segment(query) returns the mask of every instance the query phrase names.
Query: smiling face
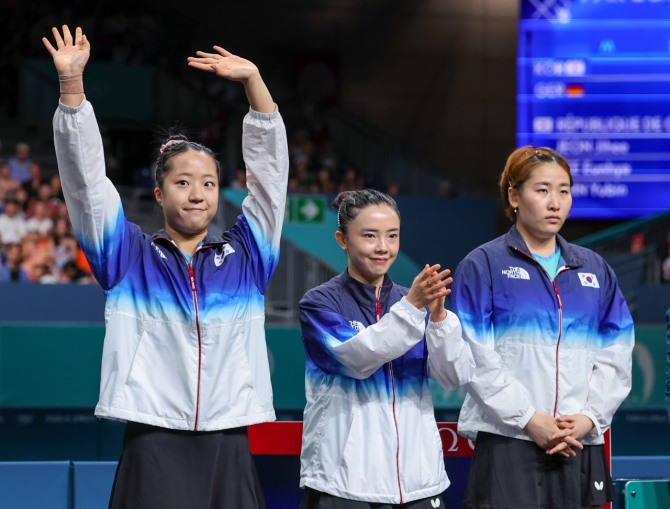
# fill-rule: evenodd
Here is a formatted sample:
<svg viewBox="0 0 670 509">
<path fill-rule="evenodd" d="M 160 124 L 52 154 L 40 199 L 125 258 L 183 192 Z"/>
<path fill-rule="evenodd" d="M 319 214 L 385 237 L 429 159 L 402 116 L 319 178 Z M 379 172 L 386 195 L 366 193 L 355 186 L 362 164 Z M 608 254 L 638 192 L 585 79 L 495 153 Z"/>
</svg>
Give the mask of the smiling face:
<svg viewBox="0 0 670 509">
<path fill-rule="evenodd" d="M 554 245 L 556 235 L 560 230 L 568 216 L 572 203 L 570 177 L 566 170 L 556 163 L 544 163 L 536 166 L 532 171 L 529 177 L 523 184 L 516 188 L 509 188 L 508 195 L 510 205 L 516 209 L 516 225 L 531 250 L 550 244 Z"/>
<path fill-rule="evenodd" d="M 203 239 L 207 233 L 208 226 L 215 216 L 218 208 L 219 190 L 219 182 L 216 163 L 211 156 L 206 153 L 192 150 L 187 150 L 171 158 L 169 162 L 169 169 L 164 175 L 161 186 L 155 188 L 154 193 L 157 200 L 163 209 L 165 220 L 165 228 L 177 243 L 181 240 Z"/>
<path fill-rule="evenodd" d="M 396 258 L 399 250 L 400 219 L 395 210 L 387 205 L 370 205 L 361 209 L 353 220 L 347 224 L 346 234 L 340 231 L 336 232 L 336 238 L 341 247 L 347 253 L 349 274 L 359 282 L 380 286 L 386 274 Z"/>
</svg>

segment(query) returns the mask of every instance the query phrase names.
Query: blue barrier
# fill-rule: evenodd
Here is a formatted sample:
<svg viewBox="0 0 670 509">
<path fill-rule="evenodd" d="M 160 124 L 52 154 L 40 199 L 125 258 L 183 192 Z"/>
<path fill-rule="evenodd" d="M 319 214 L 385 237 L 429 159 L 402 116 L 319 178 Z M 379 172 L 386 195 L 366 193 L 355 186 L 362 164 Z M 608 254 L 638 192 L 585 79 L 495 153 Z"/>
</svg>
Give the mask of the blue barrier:
<svg viewBox="0 0 670 509">
<path fill-rule="evenodd" d="M 113 461 L 59 461 L 55 462 L 0 462 L 0 506 L 4 509 L 100 509 L 107 506 L 117 463 Z M 618 480 L 616 484 L 619 497 L 613 507 L 624 509 L 635 499 L 636 507 L 666 507 L 662 505 L 639 505 L 643 500 L 647 503 L 658 498 L 665 500 L 668 484 L 667 480 L 658 485 L 639 484 L 643 481 L 670 477 L 670 457 L 648 456 L 612 457 L 612 477 Z M 271 453 L 274 455 L 256 455 L 255 461 L 268 506 L 276 509 L 293 508 L 298 507 L 302 493 L 298 486 L 299 460 L 297 456 Z M 445 456 L 445 464 L 453 485 L 443 494 L 446 505 L 454 509 L 461 507 L 469 463 L 469 457 L 455 457 Z M 630 480 L 641 481 L 636 484 Z"/>
<path fill-rule="evenodd" d="M 0 463 L 0 502 L 2 509 L 69 509 L 70 462 L 66 461 L 59 462 L 14 462 Z"/>
<path fill-rule="evenodd" d="M 117 464 L 117 462 L 73 462 L 73 509 L 99 509 L 107 507 L 109 501 Z"/>
<path fill-rule="evenodd" d="M 670 456 L 621 456 L 612 458 L 612 475 L 613 479 L 642 479 L 646 480 L 657 479 L 666 479 L 670 478 Z"/>
</svg>

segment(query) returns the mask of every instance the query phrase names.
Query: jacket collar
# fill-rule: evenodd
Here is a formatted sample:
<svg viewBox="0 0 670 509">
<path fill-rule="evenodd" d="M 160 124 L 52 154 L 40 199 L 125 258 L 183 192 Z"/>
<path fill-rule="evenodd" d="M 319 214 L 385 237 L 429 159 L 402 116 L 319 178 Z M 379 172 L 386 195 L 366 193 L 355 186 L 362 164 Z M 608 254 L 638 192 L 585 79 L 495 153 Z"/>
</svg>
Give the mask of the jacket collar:
<svg viewBox="0 0 670 509">
<path fill-rule="evenodd" d="M 223 238 L 218 236 L 212 235 L 208 232 L 207 236 L 202 240 L 201 246 L 208 246 L 206 247 L 221 245 L 226 243 Z M 164 228 L 152 234 L 151 239 L 152 241 L 161 240 L 167 241 L 171 244 L 175 244 L 173 240 Z"/>
<path fill-rule="evenodd" d="M 579 267 L 585 263 L 585 259 L 581 253 L 571 244 L 566 241 L 562 236 L 557 234 L 557 242 L 560 248 L 562 256 L 568 266 L 573 267 Z M 531 252 L 522 236 L 516 226 L 517 225 L 513 225 L 505 236 L 505 242 L 508 247 L 514 251 L 520 251 L 528 256 L 532 256 Z"/>
<path fill-rule="evenodd" d="M 362 283 L 353 278 L 346 269 L 341 276 L 345 287 L 349 290 L 356 301 L 361 304 L 365 303 L 369 305 L 370 301 L 375 302 L 376 300 L 376 287 L 373 285 Z M 384 302 L 389 295 L 393 286 L 393 282 L 386 273 L 381 288 L 380 297 L 380 301 Z"/>
</svg>

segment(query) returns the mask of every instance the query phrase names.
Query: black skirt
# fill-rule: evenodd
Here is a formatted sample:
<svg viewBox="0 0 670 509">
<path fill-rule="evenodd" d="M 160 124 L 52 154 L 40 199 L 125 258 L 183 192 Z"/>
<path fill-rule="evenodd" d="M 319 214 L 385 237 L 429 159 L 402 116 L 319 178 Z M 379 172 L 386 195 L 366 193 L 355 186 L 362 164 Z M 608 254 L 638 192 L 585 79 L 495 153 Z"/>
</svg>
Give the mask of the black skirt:
<svg viewBox="0 0 670 509">
<path fill-rule="evenodd" d="M 306 486 L 303 496 L 300 509 L 432 509 L 445 507 L 441 495 L 437 495 L 430 497 L 402 504 L 371 503 L 347 499 L 324 493 Z"/>
<path fill-rule="evenodd" d="M 469 509 L 576 509 L 586 506 L 600 506 L 612 500 L 614 489 L 602 445 L 584 446 L 583 450 L 576 450 L 577 457 L 566 458 L 558 454 L 549 455 L 532 441 L 521 440 L 479 431 L 471 464 L 465 496 L 464 506 Z"/>
<path fill-rule="evenodd" d="M 126 425 L 123 453 L 118 465 L 109 505 L 109 509 L 264 509 L 265 505 L 254 463 L 250 452 L 246 427 L 210 432 L 196 432 L 172 430 L 130 422 Z"/>
</svg>

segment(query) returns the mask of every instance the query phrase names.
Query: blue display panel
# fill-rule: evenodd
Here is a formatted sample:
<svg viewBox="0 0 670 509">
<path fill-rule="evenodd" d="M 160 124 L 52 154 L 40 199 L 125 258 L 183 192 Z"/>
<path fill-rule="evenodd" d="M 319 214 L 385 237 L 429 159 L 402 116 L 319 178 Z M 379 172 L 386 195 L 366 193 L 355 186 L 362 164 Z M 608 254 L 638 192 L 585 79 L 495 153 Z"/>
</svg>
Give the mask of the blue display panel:
<svg viewBox="0 0 670 509">
<path fill-rule="evenodd" d="M 572 218 L 631 218 L 656 214 L 670 209 L 670 0 L 521 0 L 518 53 L 517 140 L 519 145 L 549 146 L 568 158 L 574 177 Z"/>
</svg>

